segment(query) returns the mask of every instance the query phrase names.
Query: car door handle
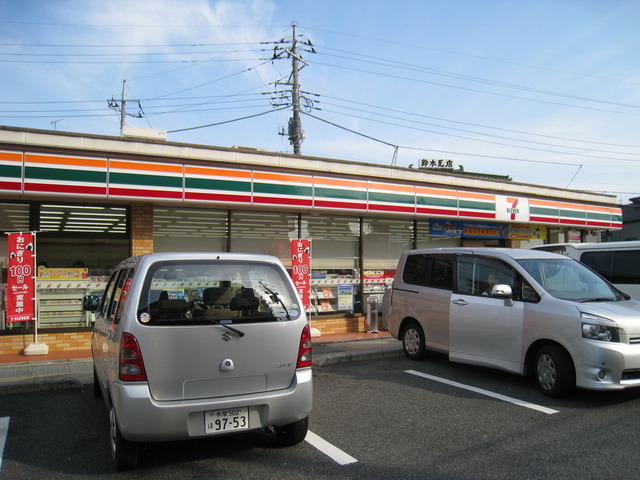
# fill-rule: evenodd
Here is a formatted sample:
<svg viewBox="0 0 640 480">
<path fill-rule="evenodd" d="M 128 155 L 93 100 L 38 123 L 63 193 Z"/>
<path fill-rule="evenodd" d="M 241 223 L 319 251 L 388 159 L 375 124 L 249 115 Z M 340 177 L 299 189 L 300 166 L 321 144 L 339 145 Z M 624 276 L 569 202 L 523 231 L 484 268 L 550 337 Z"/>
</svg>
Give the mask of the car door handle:
<svg viewBox="0 0 640 480">
<path fill-rule="evenodd" d="M 469 303 L 462 299 L 456 299 L 458 300 L 453 300 L 452 303 L 457 305 L 464 306 L 469 305 L 467 304 Z"/>
</svg>

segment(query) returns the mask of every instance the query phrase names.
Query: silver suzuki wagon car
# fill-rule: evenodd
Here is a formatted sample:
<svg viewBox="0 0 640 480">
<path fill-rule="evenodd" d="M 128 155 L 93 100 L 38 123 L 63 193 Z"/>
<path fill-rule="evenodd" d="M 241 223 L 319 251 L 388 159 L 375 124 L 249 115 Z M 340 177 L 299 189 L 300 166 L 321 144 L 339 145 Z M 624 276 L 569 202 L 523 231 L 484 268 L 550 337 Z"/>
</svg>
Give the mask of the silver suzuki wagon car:
<svg viewBox="0 0 640 480">
<path fill-rule="evenodd" d="M 102 297 L 88 296 L 83 299 L 84 310 L 95 311 L 95 325 L 92 340 L 94 367 L 94 394 L 103 396 L 109 410 L 111 451 L 116 467 L 121 470 L 136 466 L 140 443 L 186 439 L 266 429 L 284 446 L 294 445 L 305 439 L 312 402 L 311 337 L 308 322 L 297 293 L 281 262 L 272 256 L 226 253 L 161 253 L 126 259 L 115 268 Z"/>
<path fill-rule="evenodd" d="M 640 386 L 640 302 L 631 299 L 586 266 L 566 256 L 535 250 L 464 248 L 444 248 L 407 251 L 401 256 L 386 309 L 391 334 L 402 341 L 406 356 L 414 360 L 423 359 L 428 349 L 443 352 L 453 361 L 491 367 L 523 375 L 532 372 L 542 393 L 556 397 L 567 395 L 576 387 L 597 390 L 614 390 Z"/>
</svg>

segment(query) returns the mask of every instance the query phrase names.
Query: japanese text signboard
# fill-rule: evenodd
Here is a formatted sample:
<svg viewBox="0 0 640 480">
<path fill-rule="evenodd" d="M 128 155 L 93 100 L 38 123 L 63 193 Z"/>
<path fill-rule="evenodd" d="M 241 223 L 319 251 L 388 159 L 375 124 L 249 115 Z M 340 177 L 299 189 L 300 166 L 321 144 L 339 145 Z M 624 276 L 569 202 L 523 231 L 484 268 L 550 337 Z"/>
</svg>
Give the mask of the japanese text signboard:
<svg viewBox="0 0 640 480">
<path fill-rule="evenodd" d="M 310 258 L 310 239 L 298 239 L 296 240 L 291 240 L 290 247 L 291 245 L 292 267 L 291 271 L 292 278 L 302 301 L 304 310 L 310 310 L 310 281 L 311 277 Z"/>
<path fill-rule="evenodd" d="M 8 238 L 8 262 L 6 296 L 6 319 L 8 323 L 30 321 L 35 320 L 35 262 L 35 235 L 31 233 L 9 233 Z"/>
</svg>

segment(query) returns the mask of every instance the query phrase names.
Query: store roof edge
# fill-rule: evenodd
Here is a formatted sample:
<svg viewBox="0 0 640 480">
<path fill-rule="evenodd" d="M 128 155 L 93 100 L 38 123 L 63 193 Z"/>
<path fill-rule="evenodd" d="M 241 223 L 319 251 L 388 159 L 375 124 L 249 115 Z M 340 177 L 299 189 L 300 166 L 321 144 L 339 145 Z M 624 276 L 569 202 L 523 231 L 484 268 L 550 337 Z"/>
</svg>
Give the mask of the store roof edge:
<svg viewBox="0 0 640 480">
<path fill-rule="evenodd" d="M 191 160 L 218 161 L 242 164 L 251 164 L 304 171 L 320 170 L 330 174 L 359 176 L 390 179 L 400 182 L 408 181 L 440 185 L 451 188 L 459 188 L 486 189 L 510 195 L 528 195 L 557 198 L 572 201 L 617 205 L 616 195 L 515 182 L 508 182 L 491 179 L 404 167 L 378 164 L 323 157 L 319 157 L 269 151 L 250 147 L 226 147 L 174 142 L 154 139 L 112 136 L 5 126 L 0 125 L 0 144 L 10 144 L 39 147 L 60 148 L 70 150 L 95 150 L 105 153 L 116 153 L 133 155 L 186 158 Z M 301 159 L 306 165 L 300 165 Z"/>
</svg>

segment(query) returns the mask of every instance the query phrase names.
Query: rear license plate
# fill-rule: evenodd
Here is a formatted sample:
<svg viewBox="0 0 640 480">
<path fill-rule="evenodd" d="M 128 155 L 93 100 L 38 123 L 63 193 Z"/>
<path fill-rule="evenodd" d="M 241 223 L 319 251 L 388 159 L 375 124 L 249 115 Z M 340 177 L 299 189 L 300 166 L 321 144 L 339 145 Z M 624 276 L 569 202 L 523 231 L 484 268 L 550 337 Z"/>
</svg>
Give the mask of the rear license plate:
<svg viewBox="0 0 640 480">
<path fill-rule="evenodd" d="M 250 429 L 249 428 L 249 422 L 248 407 L 240 407 L 231 409 L 208 411 L 205 412 L 205 434 L 210 434 Z"/>
</svg>

